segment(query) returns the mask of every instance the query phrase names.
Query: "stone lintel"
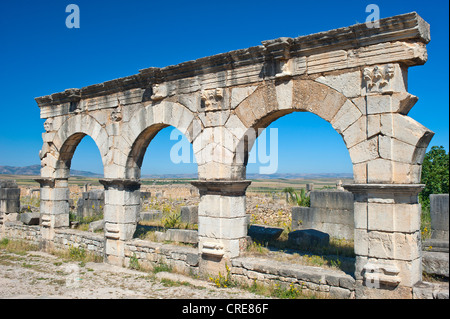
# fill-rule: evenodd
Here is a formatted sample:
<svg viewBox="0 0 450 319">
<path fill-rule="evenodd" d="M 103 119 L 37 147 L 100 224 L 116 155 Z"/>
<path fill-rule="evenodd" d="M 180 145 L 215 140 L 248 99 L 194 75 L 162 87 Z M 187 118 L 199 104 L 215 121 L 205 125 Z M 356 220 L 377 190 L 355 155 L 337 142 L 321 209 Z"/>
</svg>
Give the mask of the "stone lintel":
<svg viewBox="0 0 450 319">
<path fill-rule="evenodd" d="M 237 196 L 244 196 L 247 188 L 252 182 L 248 180 L 241 180 L 237 181 L 231 180 L 221 180 L 205 181 L 199 180 L 197 181 L 192 181 L 191 184 L 200 190 L 200 196 L 207 195 L 214 195 Z"/>
<path fill-rule="evenodd" d="M 376 28 L 368 28 L 365 23 L 293 38 L 284 37 L 272 40 L 263 41 L 261 45 L 220 54 L 161 68 L 153 67 L 141 70 L 137 74 L 93 85 L 79 89 L 69 89 L 62 92 L 35 98 L 39 107 L 53 106 L 69 102 L 77 102 L 81 100 L 99 96 L 103 96 L 138 88 L 144 89 L 151 83 L 159 83 L 163 81 L 170 81 L 218 72 L 226 71 L 247 65 L 257 64 L 274 59 L 286 59 L 290 57 L 303 57 L 328 52 L 360 48 L 366 46 L 399 41 L 410 42 L 417 42 L 427 44 L 430 40 L 430 26 L 415 12 L 379 19 L 380 27 Z M 410 64 L 424 64 L 423 60 L 416 61 L 412 60 Z"/>
<path fill-rule="evenodd" d="M 376 194 L 383 194 L 402 195 L 418 195 L 422 191 L 425 186 L 424 184 L 345 184 L 341 186 L 343 186 L 345 190 L 352 192 L 354 194 L 369 194 L 367 193 Z"/>
<path fill-rule="evenodd" d="M 110 178 L 105 178 L 103 179 L 99 179 L 99 181 L 105 188 L 106 189 L 113 188 L 117 188 L 131 190 L 135 190 L 140 188 L 141 184 L 140 180 L 138 179 L 130 179 Z"/>
</svg>

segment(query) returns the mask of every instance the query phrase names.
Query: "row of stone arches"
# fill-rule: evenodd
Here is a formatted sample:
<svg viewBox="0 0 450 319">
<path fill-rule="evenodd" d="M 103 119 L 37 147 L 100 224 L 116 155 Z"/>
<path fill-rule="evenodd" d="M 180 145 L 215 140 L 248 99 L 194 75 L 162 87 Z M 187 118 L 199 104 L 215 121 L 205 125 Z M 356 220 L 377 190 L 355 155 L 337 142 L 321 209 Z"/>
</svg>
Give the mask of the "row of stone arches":
<svg viewBox="0 0 450 319">
<path fill-rule="evenodd" d="M 258 86 L 233 109 L 196 114 L 190 110 L 194 106 L 185 106 L 177 102 L 161 101 L 154 103 L 146 103 L 125 123 L 101 124 L 94 114 L 78 114 L 68 117 L 55 131 L 45 134 L 45 142 L 41 154 L 44 177 L 65 177 L 75 148 L 84 136 L 88 135 L 94 140 L 101 154 L 105 178 L 132 178 L 139 179 L 143 157 L 148 144 L 159 131 L 168 126 L 176 127 L 193 146 L 194 155 L 199 166 L 199 179 L 245 179 L 245 163 L 248 153 L 261 130 L 280 117 L 293 112 L 310 112 L 319 116 L 329 123 L 342 137 L 354 166 L 354 181 L 365 182 L 375 181 L 386 182 L 393 182 L 395 171 L 405 173 L 400 179 L 396 178 L 397 183 L 419 182 L 418 173 L 419 167 L 432 134 L 422 126 L 404 114 L 388 112 L 389 110 L 370 110 L 371 101 L 376 96 L 365 96 L 366 102 L 362 103 L 360 99 L 350 99 L 326 85 L 309 80 L 292 80 L 281 84 L 271 83 Z M 400 97 L 393 95 L 382 95 L 377 103 L 386 102 L 393 108 L 401 108 L 403 103 L 411 98 L 409 94 L 402 94 Z M 390 168 L 389 175 L 384 180 L 371 175 L 378 175 L 377 168 L 383 165 Z M 207 171 L 214 171 L 212 177 Z M 216 122 L 211 126 L 210 121 Z"/>
<path fill-rule="evenodd" d="M 72 157 L 80 141 L 87 135 L 93 139 L 100 152 L 104 169 L 105 205 L 104 210 L 106 249 L 106 257 L 109 262 L 122 264 L 124 256 L 124 242 L 131 239 L 136 227 L 140 206 L 140 180 L 143 157 L 150 142 L 164 128 L 170 126 L 177 128 L 191 143 L 198 165 L 199 180 L 192 183 L 200 190 L 199 221 L 199 253 L 205 257 L 201 267 L 209 271 L 217 270 L 228 260 L 239 256 L 246 233 L 245 192 L 250 183 L 246 178 L 246 166 L 249 153 L 259 133 L 275 120 L 293 112 L 312 112 L 328 122 L 342 137 L 352 161 L 355 185 L 350 185 L 348 189 L 355 193 L 355 252 L 357 256 L 357 278 L 363 276 L 369 263 L 388 264 L 393 270 L 393 279 L 387 275 L 386 281 L 411 285 L 420 278 L 420 272 L 405 269 L 420 269 L 417 217 L 421 210 L 416 196 L 419 191 L 420 165 L 432 133 L 406 115 L 416 99 L 406 92 L 391 92 L 387 94 L 376 94 L 348 97 L 338 90 L 343 75 L 338 73 L 323 80 L 296 78 L 288 80 L 277 79 L 250 86 L 227 88 L 199 98 L 192 95 L 171 96 L 130 106 L 119 104 L 117 108 L 70 114 L 47 121 L 41 158 L 42 162 L 41 180 L 42 220 L 44 238 L 51 242 L 53 228 L 68 226 L 68 180 Z M 119 122 L 112 115 L 119 107 L 123 113 Z M 400 243 L 408 248 L 401 251 L 393 247 Z M 377 221 L 381 213 L 386 219 L 385 223 Z M 406 274 L 399 280 L 395 274 Z"/>
<path fill-rule="evenodd" d="M 430 40 L 429 25 L 415 12 L 379 20 L 379 27 L 372 28 L 362 24 L 306 36 L 263 41 L 262 45 L 199 59 L 164 68 L 147 68 L 134 75 L 79 89 L 71 89 L 36 99 L 41 110 L 41 117 L 46 119 L 41 154 L 41 232 L 44 239 L 51 244 L 54 228 L 67 226 L 69 169 L 74 151 L 83 137 L 89 135 L 95 142 L 100 152 L 104 169 L 104 178 L 100 180 L 105 188 L 105 255 L 108 262 L 121 264 L 124 258 L 124 245 L 135 227 L 139 203 L 140 173 L 144 151 L 156 134 L 167 125 L 177 128 L 191 144 L 198 166 L 198 180 L 192 183 L 200 191 L 199 218 L 199 251 L 201 269 L 216 269 L 239 255 L 242 242 L 245 235 L 245 194 L 250 181 L 246 180 L 247 155 L 260 132 L 276 119 L 293 112 L 312 112 L 328 122 L 342 137 L 352 162 L 354 182 L 343 186 L 354 194 L 355 242 L 355 279 L 360 290 L 375 279 L 390 291 L 400 287 L 409 290 L 421 279 L 420 206 L 417 196 L 423 186 L 419 184 L 423 158 L 433 133 L 406 115 L 419 99 L 407 92 L 408 67 L 425 63 L 427 59 L 426 45 Z"/>
</svg>

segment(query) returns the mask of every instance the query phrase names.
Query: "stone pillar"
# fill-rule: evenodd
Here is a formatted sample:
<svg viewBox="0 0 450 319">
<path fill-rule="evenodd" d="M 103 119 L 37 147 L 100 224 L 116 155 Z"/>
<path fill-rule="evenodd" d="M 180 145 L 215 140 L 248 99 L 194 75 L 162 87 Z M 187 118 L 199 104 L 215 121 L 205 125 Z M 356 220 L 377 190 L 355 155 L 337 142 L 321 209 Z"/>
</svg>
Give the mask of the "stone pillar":
<svg viewBox="0 0 450 319">
<path fill-rule="evenodd" d="M 445 241 L 449 241 L 449 194 L 430 194 L 430 209 L 431 221 L 432 239 L 435 239 Z"/>
<path fill-rule="evenodd" d="M 105 261 L 112 264 L 120 266 L 124 265 L 124 242 L 132 239 L 135 232 L 140 212 L 140 183 L 138 180 L 126 179 L 101 179 L 100 182 L 105 188 L 105 203 L 104 207 L 105 235 Z"/>
<path fill-rule="evenodd" d="M 247 234 L 246 209 L 246 201 L 245 192 L 251 181 L 244 180 L 234 181 L 225 180 L 207 181 L 199 181 L 201 180 L 190 183 L 199 189 L 200 197 L 200 201 L 198 209 L 198 230 L 200 261 L 200 273 L 207 275 L 217 275 L 219 271 L 223 274 L 226 273 L 225 266 L 231 264 L 230 260 L 239 256 L 241 248 L 245 242 Z"/>
<path fill-rule="evenodd" d="M 12 220 L 17 220 L 17 216 L 20 210 L 20 190 L 17 185 L 15 180 L 2 179 L 0 182 L 0 233 L 4 231 L 4 222 Z"/>
<path fill-rule="evenodd" d="M 421 206 L 418 202 L 418 195 L 425 185 L 413 184 L 348 184 L 343 187 L 354 194 L 354 215 L 355 223 L 354 244 L 356 257 L 355 274 L 357 285 L 356 298 L 412 298 L 412 287 L 422 279 L 422 265 L 420 225 Z"/>
<path fill-rule="evenodd" d="M 50 244 L 50 246 L 54 236 L 54 229 L 56 228 L 69 227 L 69 212 L 70 208 L 69 203 L 70 194 L 68 186 L 68 178 L 41 178 L 36 180 L 40 185 L 40 217 L 41 235 L 45 245 Z"/>
</svg>

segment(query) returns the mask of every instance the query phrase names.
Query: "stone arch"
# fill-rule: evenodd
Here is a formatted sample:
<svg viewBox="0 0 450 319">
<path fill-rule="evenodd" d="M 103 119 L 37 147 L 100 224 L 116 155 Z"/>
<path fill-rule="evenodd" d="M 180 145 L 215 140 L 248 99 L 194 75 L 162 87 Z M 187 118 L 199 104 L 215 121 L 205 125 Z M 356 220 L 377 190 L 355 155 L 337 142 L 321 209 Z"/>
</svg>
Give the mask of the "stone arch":
<svg viewBox="0 0 450 319">
<path fill-rule="evenodd" d="M 179 103 L 163 101 L 156 104 L 150 104 L 143 108 L 133 116 L 123 129 L 123 138 L 128 141 L 127 149 L 122 151 L 127 155 L 123 158 L 124 162 L 119 164 L 125 169 L 123 176 L 128 179 L 139 179 L 142 162 L 148 146 L 155 136 L 163 129 L 170 126 L 178 129 L 181 133 L 185 135 L 189 142 L 192 143 L 195 129 L 194 122 L 199 125 L 199 120 L 195 118 L 194 114 L 186 107 Z"/>
<path fill-rule="evenodd" d="M 248 155 L 259 133 L 277 119 L 294 112 L 309 112 L 318 116 L 331 124 L 334 129 L 341 135 L 347 147 L 355 145 L 355 141 L 342 133 L 361 118 L 363 114 L 354 103 L 341 93 L 323 84 L 310 80 L 298 80 L 294 79 L 289 81 L 272 81 L 260 86 L 242 102 L 235 108 L 235 113 L 238 118 L 243 124 L 244 129 L 240 131 L 241 136 L 238 136 L 235 153 L 235 163 L 247 165 Z"/>
<path fill-rule="evenodd" d="M 41 153 L 41 163 L 46 174 L 40 175 L 53 178 L 68 178 L 70 174 L 70 164 L 75 151 L 78 145 L 85 136 L 90 136 L 98 147 L 104 168 L 106 164 L 106 156 L 108 152 L 108 135 L 105 129 L 99 124 L 95 118 L 86 114 L 78 114 L 67 119 L 56 129 L 45 134 L 53 137 L 46 142 Z"/>
<path fill-rule="evenodd" d="M 333 128 L 340 134 L 348 150 L 353 165 L 354 181 L 358 183 L 376 182 L 387 183 L 418 183 L 420 179 L 420 167 L 424 153 L 433 133 L 409 117 L 400 113 L 401 107 L 395 107 L 395 103 L 400 105 L 406 101 L 411 100 L 411 95 L 406 93 L 381 96 L 381 103 L 391 104 L 393 109 L 399 112 L 374 111 L 368 112 L 366 99 L 362 97 L 354 99 L 347 98 L 344 94 L 329 86 L 312 80 L 292 79 L 288 81 L 278 80 L 268 81 L 261 85 L 242 101 L 234 110 L 234 122 L 238 122 L 237 128 L 230 128 L 236 135 L 233 165 L 241 165 L 244 173 L 240 175 L 245 179 L 245 166 L 247 162 L 248 154 L 259 134 L 258 129 L 264 129 L 275 120 L 293 112 L 310 112 L 320 117 L 331 124 Z M 380 97 L 370 96 L 372 100 Z M 385 172 L 380 174 L 380 170 Z"/>
</svg>

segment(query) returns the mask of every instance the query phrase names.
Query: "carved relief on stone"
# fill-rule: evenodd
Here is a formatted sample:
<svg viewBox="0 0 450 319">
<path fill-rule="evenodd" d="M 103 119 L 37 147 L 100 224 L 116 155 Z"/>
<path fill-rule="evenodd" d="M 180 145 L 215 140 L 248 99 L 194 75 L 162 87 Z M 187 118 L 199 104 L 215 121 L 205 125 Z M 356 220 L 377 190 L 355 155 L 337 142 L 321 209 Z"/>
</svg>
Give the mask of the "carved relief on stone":
<svg viewBox="0 0 450 319">
<path fill-rule="evenodd" d="M 205 109 L 205 111 L 222 109 L 222 103 L 224 94 L 224 90 L 222 88 L 218 88 L 216 89 L 211 89 L 203 90 L 201 93 L 201 97 L 202 105 Z"/>
<path fill-rule="evenodd" d="M 111 120 L 117 122 L 121 121 L 122 119 L 122 107 L 120 103 L 120 101 L 118 98 L 118 104 L 117 106 L 111 114 Z"/>
<path fill-rule="evenodd" d="M 377 66 L 370 68 L 364 68 L 363 73 L 363 79 L 365 84 L 366 92 L 367 93 L 373 92 L 378 93 L 391 91 L 391 80 L 394 76 L 395 66 L 392 64 L 388 64 L 383 66 Z"/>
<path fill-rule="evenodd" d="M 44 130 L 47 132 L 49 132 L 53 130 L 53 120 L 54 119 L 50 118 L 46 120 L 44 124 Z"/>
<path fill-rule="evenodd" d="M 279 62 L 279 72 L 275 75 L 278 79 L 279 78 L 292 75 L 291 64 L 291 60 L 289 59 L 280 59 Z"/>
<path fill-rule="evenodd" d="M 168 96 L 168 90 L 167 85 L 163 84 L 153 84 L 152 89 L 152 94 L 151 98 L 154 102 L 155 101 L 163 99 Z"/>
</svg>

